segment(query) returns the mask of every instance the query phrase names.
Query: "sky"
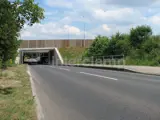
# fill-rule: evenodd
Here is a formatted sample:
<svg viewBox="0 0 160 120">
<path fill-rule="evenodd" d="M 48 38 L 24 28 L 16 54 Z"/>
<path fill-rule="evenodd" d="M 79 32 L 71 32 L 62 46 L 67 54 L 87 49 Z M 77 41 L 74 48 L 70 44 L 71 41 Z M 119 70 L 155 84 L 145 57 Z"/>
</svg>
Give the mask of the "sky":
<svg viewBox="0 0 160 120">
<path fill-rule="evenodd" d="M 94 37 L 98 35 L 111 36 L 117 32 L 124 33 L 129 33 L 130 29 L 135 27 L 139 25 L 150 25 L 153 30 L 153 34 L 160 34 L 160 0 L 104 0 L 35 0 L 36 3 L 39 3 L 39 6 L 45 10 L 44 16 L 45 14 L 45 19 L 40 22 L 42 23 L 34 24 L 32 27 L 25 25 L 23 30 L 21 32 L 21 38 L 24 40 L 33 40 L 54 39 L 85 39 L 91 39 L 96 38 Z"/>
</svg>

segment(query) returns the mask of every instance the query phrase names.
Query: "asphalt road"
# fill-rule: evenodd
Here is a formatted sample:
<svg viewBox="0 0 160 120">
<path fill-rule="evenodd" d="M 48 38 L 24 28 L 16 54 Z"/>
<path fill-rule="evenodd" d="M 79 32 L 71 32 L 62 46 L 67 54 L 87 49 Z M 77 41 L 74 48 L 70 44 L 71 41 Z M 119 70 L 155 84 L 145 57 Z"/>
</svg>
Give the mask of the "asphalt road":
<svg viewBox="0 0 160 120">
<path fill-rule="evenodd" d="M 32 76 L 36 85 L 36 89 L 43 111 L 44 119 L 47 120 L 160 120 L 160 76 L 143 75 L 135 73 L 121 72 L 108 70 L 104 70 L 88 68 L 82 68 L 62 66 L 53 66 L 31 65 L 30 69 Z"/>
</svg>

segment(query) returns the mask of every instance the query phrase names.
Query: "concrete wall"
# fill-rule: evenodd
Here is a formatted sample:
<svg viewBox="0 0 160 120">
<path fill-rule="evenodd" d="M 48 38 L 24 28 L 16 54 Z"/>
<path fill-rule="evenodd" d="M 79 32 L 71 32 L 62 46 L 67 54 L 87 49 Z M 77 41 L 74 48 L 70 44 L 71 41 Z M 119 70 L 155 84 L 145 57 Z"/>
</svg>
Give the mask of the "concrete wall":
<svg viewBox="0 0 160 120">
<path fill-rule="evenodd" d="M 72 39 L 74 40 L 23 40 L 21 44 L 20 48 L 37 48 L 52 47 L 60 48 L 73 47 L 83 47 L 87 48 L 92 44 L 93 40 L 91 39 L 87 39 L 84 41 L 85 40 L 76 39 L 78 40 Z"/>
<path fill-rule="evenodd" d="M 58 49 L 56 47 L 54 50 L 54 62 L 53 62 L 55 65 L 59 65 L 64 63 L 63 59 Z"/>
</svg>

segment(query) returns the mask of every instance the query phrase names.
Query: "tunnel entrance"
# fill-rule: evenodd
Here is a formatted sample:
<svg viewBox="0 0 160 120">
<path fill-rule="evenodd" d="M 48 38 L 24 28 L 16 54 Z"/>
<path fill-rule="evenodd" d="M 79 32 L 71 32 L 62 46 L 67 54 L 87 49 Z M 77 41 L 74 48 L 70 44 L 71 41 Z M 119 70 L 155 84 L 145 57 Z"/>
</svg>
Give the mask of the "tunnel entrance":
<svg viewBox="0 0 160 120">
<path fill-rule="evenodd" d="M 54 57 L 54 51 L 52 50 L 48 50 L 50 51 L 25 51 L 23 52 L 23 56 L 22 63 L 25 64 L 46 64 L 47 65 L 52 64 Z"/>
<path fill-rule="evenodd" d="M 58 64 L 63 64 L 63 60 L 57 48 L 21 48 L 23 49 L 18 49 L 18 55 L 16 59 L 19 61 L 19 64 L 27 64 L 25 63 L 33 64 L 31 63 L 35 64 L 33 63 L 38 64 L 44 64 L 48 65 L 55 64 L 60 65 Z"/>
</svg>

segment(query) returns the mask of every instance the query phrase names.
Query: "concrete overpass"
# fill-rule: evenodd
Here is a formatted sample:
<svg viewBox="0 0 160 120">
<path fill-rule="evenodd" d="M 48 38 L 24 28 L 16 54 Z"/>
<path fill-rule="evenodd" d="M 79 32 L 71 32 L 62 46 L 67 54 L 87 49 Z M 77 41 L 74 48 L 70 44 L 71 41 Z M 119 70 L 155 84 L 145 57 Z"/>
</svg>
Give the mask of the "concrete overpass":
<svg viewBox="0 0 160 120">
<path fill-rule="evenodd" d="M 93 43 L 93 39 L 84 39 L 86 40 L 80 39 L 74 39 L 66 40 L 61 39 L 57 40 L 23 40 L 20 46 L 20 49 L 18 49 L 18 55 L 16 59 L 16 63 L 19 64 L 23 64 L 24 62 L 24 56 L 27 55 L 31 55 L 31 59 L 32 58 L 40 57 L 40 59 L 45 58 L 43 59 L 47 59 L 49 65 L 50 64 L 63 64 L 63 60 L 60 54 L 58 49 L 57 48 L 75 47 L 82 47 L 87 48 Z"/>
<path fill-rule="evenodd" d="M 18 55 L 16 59 L 16 62 L 19 64 L 24 64 L 24 59 L 26 55 L 30 56 L 31 58 L 35 58 L 39 57 L 41 61 L 42 64 L 63 64 L 63 60 L 61 54 L 60 54 L 58 49 L 54 47 L 50 47 L 46 48 L 22 48 L 18 49 Z M 44 61 L 48 61 L 44 63 L 43 63 Z"/>
</svg>

